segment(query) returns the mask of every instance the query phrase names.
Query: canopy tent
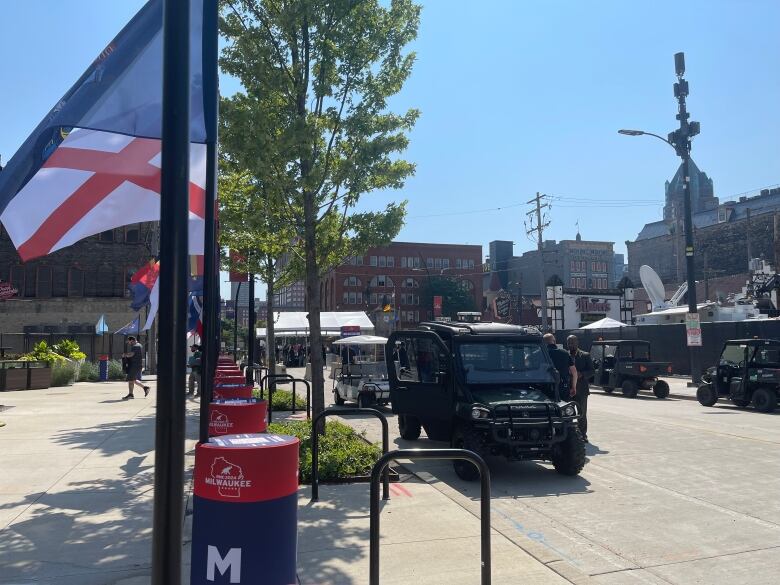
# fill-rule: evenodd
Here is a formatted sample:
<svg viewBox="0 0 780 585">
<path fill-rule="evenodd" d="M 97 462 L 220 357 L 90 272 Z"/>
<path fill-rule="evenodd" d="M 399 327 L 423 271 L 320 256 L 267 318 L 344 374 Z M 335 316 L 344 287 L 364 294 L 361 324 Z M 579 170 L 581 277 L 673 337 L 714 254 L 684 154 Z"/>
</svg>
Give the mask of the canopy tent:
<svg viewBox="0 0 780 585">
<path fill-rule="evenodd" d="M 340 339 L 333 342 L 334 345 L 384 345 L 389 340 L 385 337 L 370 335 L 360 335 Z"/>
<path fill-rule="evenodd" d="M 626 326 L 624 323 L 608 317 L 607 317 L 582 327 L 579 329 L 606 329 L 617 328 Z"/>
<path fill-rule="evenodd" d="M 320 318 L 322 335 L 340 336 L 342 326 L 359 326 L 362 334 L 374 334 L 374 325 L 364 312 L 356 311 L 342 311 L 338 312 L 320 312 Z M 307 317 L 308 312 L 274 312 L 274 332 L 276 336 L 308 336 L 309 324 Z M 262 338 L 266 337 L 266 328 L 256 328 L 256 336 Z"/>
</svg>

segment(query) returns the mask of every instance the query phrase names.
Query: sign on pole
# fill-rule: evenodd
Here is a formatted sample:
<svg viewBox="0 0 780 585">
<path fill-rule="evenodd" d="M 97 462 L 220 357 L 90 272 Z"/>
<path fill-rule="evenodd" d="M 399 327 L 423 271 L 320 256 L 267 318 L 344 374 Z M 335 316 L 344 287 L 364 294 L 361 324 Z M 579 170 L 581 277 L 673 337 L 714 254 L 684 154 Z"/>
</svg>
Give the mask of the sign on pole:
<svg viewBox="0 0 780 585">
<path fill-rule="evenodd" d="M 702 333 L 700 317 L 700 313 L 688 313 L 686 316 L 685 326 L 686 324 L 687 346 L 692 347 L 702 347 Z"/>
<path fill-rule="evenodd" d="M 442 296 L 433 296 L 434 317 L 440 317 L 442 312 L 443 301 Z"/>
<path fill-rule="evenodd" d="M 358 325 L 345 325 L 340 327 L 340 336 L 343 338 L 361 335 L 361 327 Z"/>
</svg>

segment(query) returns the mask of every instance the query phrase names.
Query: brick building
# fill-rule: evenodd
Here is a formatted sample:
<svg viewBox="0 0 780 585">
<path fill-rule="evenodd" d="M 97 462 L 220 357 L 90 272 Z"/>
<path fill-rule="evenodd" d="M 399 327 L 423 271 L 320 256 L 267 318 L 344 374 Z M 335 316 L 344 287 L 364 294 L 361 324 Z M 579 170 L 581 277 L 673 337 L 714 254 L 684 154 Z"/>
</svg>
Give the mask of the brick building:
<svg viewBox="0 0 780 585">
<path fill-rule="evenodd" d="M 100 315 L 104 314 L 111 329 L 118 329 L 136 317 L 129 307 L 127 285 L 131 274 L 150 258 L 152 237 L 156 223 L 149 222 L 106 231 L 44 257 L 22 263 L 5 229 L 0 225 L 0 281 L 11 283 L 19 291 L 14 298 L 0 302 L 0 332 L 41 332 L 64 333 L 92 332 Z"/>
<path fill-rule="evenodd" d="M 322 308 L 326 311 L 366 311 L 377 326 L 377 334 L 385 333 L 391 329 L 412 327 L 415 323 L 433 318 L 432 307 L 422 306 L 421 294 L 427 278 L 442 275 L 457 279 L 473 296 L 475 308 L 482 309 L 482 246 L 476 245 L 392 242 L 386 246 L 371 248 L 363 255 L 350 258 L 347 262 L 331 271 L 321 281 Z M 394 293 L 398 322 L 392 325 L 393 313 L 384 313 L 381 308 L 385 304 L 391 304 Z"/>
</svg>

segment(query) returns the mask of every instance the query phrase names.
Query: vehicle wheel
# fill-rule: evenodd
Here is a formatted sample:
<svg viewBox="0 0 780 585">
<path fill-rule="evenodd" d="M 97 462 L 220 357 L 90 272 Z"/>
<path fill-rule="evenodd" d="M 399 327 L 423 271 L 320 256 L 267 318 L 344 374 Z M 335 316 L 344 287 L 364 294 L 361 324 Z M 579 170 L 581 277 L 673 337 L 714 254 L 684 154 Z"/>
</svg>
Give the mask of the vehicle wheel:
<svg viewBox="0 0 780 585">
<path fill-rule="evenodd" d="M 584 466 L 586 461 L 585 444 L 578 427 L 574 426 L 569 428 L 566 440 L 556 446 L 552 456 L 552 462 L 555 469 L 558 473 L 565 475 L 572 476 L 578 475 Z"/>
<path fill-rule="evenodd" d="M 750 401 L 748 400 L 742 399 L 730 398 L 731 402 L 735 405 L 740 408 L 746 408 L 750 405 Z"/>
<path fill-rule="evenodd" d="M 471 462 L 463 460 L 453 460 L 454 471 L 459 478 L 465 481 L 474 481 L 478 480 L 480 476 L 479 469 Z M 477 451 L 468 439 L 468 432 L 461 427 L 457 427 L 453 434 L 452 441 L 452 447 L 458 449 L 464 449 Z"/>
<path fill-rule="evenodd" d="M 632 380 L 625 380 L 622 384 L 621 388 L 623 395 L 629 398 L 635 398 L 638 392 L 638 388 L 637 383 Z"/>
<path fill-rule="evenodd" d="M 710 407 L 716 404 L 718 399 L 718 395 L 714 389 L 711 384 L 705 384 L 700 386 L 697 390 L 696 396 L 698 401 L 704 406 Z"/>
<path fill-rule="evenodd" d="M 358 408 L 368 408 L 372 406 L 374 401 L 372 396 L 366 393 L 358 394 L 357 404 Z"/>
<path fill-rule="evenodd" d="M 762 386 L 754 391 L 752 399 L 752 403 L 755 409 L 761 412 L 768 413 L 773 412 L 777 405 L 777 396 L 774 390 L 763 387 Z"/>
<path fill-rule="evenodd" d="M 610 394 L 614 391 L 614 388 L 612 387 L 604 387 L 602 388 L 605 393 Z"/>
<path fill-rule="evenodd" d="M 334 390 L 333 395 L 334 393 L 334 403 L 339 406 L 341 406 L 345 404 L 345 400 L 342 398 L 338 392 Z"/>
<path fill-rule="evenodd" d="M 421 425 L 420 420 L 415 417 L 408 415 L 398 415 L 398 421 L 399 433 L 404 440 L 414 440 L 418 439 L 421 433 Z"/>
<path fill-rule="evenodd" d="M 669 396 L 670 390 L 668 383 L 662 380 L 657 380 L 653 387 L 653 391 L 656 397 L 660 399 L 664 399 Z"/>
</svg>

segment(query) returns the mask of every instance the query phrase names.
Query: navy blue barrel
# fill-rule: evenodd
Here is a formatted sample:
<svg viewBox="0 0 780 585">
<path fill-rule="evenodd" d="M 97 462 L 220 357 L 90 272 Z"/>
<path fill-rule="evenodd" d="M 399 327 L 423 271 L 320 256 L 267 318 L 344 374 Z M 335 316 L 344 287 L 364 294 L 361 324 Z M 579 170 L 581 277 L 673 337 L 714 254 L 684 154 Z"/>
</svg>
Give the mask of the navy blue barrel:
<svg viewBox="0 0 780 585">
<path fill-rule="evenodd" d="M 191 585 L 239 584 L 254 585 L 292 585 L 296 584 L 297 530 L 297 504 L 299 441 L 295 437 L 271 434 L 243 434 L 214 437 L 196 446 L 191 574 Z"/>
</svg>

